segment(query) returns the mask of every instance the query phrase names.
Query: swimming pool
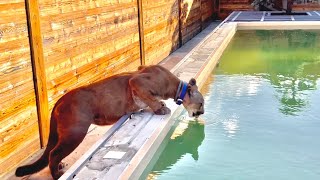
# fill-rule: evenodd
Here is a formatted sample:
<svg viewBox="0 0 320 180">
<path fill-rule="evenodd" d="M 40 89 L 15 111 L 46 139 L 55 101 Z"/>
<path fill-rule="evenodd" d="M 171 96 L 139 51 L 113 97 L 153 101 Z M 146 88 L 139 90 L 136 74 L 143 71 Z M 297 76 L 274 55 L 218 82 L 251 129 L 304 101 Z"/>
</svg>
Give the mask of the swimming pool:
<svg viewBox="0 0 320 180">
<path fill-rule="evenodd" d="M 205 114 L 197 120 L 187 118 L 187 113 L 182 114 L 177 120 L 177 124 L 172 128 L 171 133 L 165 139 L 162 146 L 151 161 L 140 179 L 262 179 L 320 179 L 320 140 L 320 117 L 319 113 L 320 95 L 320 31 L 312 30 L 278 30 L 274 31 L 258 30 L 237 31 L 222 57 L 219 65 L 208 79 L 210 83 L 204 88 L 205 94 Z"/>
</svg>

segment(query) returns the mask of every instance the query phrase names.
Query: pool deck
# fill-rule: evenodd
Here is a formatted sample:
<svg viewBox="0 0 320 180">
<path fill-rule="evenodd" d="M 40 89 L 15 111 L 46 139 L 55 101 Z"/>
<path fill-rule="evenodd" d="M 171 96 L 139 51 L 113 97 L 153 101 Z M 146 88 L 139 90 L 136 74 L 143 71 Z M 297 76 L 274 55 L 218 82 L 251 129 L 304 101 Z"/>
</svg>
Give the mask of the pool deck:
<svg viewBox="0 0 320 180">
<path fill-rule="evenodd" d="M 172 110 L 172 115 L 161 116 L 155 115 L 151 112 L 147 111 L 134 114 L 131 118 L 123 118 L 108 131 L 97 143 L 93 145 L 89 151 L 72 166 L 68 170 L 60 179 L 138 179 L 156 151 L 172 125 L 174 118 L 181 114 L 183 107 L 177 105 L 171 100 L 167 100 L 166 104 Z M 235 11 L 226 20 L 221 23 L 213 23 L 203 31 L 181 48 L 176 51 L 159 64 L 167 68 L 174 74 L 182 80 L 187 81 L 192 77 L 196 77 L 200 89 L 217 63 L 220 57 L 235 33 L 239 29 L 320 29 L 320 16 L 317 11 L 307 12 L 309 19 L 292 16 L 288 17 L 283 16 L 275 18 L 269 17 L 268 12 L 245 12 Z"/>
</svg>

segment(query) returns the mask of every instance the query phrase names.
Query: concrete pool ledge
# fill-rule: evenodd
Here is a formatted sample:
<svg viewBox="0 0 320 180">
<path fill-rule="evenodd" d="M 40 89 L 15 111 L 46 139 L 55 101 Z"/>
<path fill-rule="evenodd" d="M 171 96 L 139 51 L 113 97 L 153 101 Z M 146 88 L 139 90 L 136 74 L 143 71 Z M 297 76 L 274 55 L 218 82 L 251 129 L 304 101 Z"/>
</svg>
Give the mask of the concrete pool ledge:
<svg viewBox="0 0 320 180">
<path fill-rule="evenodd" d="M 106 133 L 106 135 L 90 148 L 91 149 L 73 165 L 72 165 L 60 179 L 138 179 L 172 126 L 176 117 L 180 115 L 184 108 L 175 104 L 172 99 L 165 101 L 167 105 L 171 110 L 172 114 L 164 116 L 159 116 L 147 111 L 134 114 L 131 119 L 126 118 L 122 119 L 122 123 L 117 123 L 114 128 Z M 223 22 L 217 27 L 211 25 L 211 30 L 204 33 L 201 33 L 194 38 L 197 41 L 192 49 L 188 48 L 188 43 L 184 47 L 189 50 L 182 54 L 178 49 L 176 52 L 181 54 L 179 61 L 174 67 L 167 67 L 172 72 L 182 80 L 187 81 L 192 77 L 196 77 L 200 89 L 215 66 L 222 53 L 232 38 L 236 30 L 236 24 L 232 23 L 223 24 Z M 174 53 L 160 64 L 166 67 L 166 63 Z M 114 158 L 118 155 L 116 153 L 120 154 L 118 158 Z"/>
</svg>

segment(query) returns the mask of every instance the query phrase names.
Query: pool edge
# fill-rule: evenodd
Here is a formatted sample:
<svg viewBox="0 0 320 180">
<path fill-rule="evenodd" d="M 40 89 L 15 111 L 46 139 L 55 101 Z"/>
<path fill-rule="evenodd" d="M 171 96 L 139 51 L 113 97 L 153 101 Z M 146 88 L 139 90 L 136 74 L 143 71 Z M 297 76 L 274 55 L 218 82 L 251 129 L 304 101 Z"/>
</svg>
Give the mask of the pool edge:
<svg viewBox="0 0 320 180">
<path fill-rule="evenodd" d="M 178 78 L 186 80 L 194 76 L 197 80 L 197 83 L 200 89 L 203 85 L 205 81 L 212 71 L 218 62 L 219 59 L 225 49 L 231 40 L 236 31 L 236 23 L 228 23 L 222 22 L 214 31 L 213 33 L 209 33 L 208 36 L 213 36 L 213 40 L 209 37 L 204 39 L 199 46 L 185 57 L 183 63 L 178 63 L 178 67 L 173 68 L 173 74 L 180 73 L 177 71 L 181 66 L 182 68 L 184 63 L 191 63 L 188 60 L 192 54 L 197 53 L 197 50 L 202 50 L 201 47 L 205 45 L 208 40 L 215 41 L 211 45 L 215 47 L 212 53 L 210 53 L 208 57 L 201 66 L 194 67 L 198 69 L 196 73 L 192 74 L 188 74 Z M 150 137 L 139 150 L 122 173 L 118 179 L 125 179 L 123 180 L 132 179 L 138 179 L 141 175 L 146 167 L 149 163 L 158 148 L 167 134 L 171 127 L 174 117 L 184 109 L 182 107 L 178 107 L 171 116 L 169 116 L 167 121 L 164 121 L 164 124 L 159 125 L 159 126 Z"/>
</svg>

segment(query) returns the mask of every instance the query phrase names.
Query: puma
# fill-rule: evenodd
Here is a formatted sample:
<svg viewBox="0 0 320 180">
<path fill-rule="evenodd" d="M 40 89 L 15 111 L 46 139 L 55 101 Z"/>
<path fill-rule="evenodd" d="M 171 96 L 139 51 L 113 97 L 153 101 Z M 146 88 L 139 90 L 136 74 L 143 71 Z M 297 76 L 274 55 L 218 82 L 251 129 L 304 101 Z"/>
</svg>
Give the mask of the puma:
<svg viewBox="0 0 320 180">
<path fill-rule="evenodd" d="M 49 165 L 52 177 L 57 180 L 63 173 L 59 168 L 60 162 L 74 150 L 83 140 L 86 134 L 90 124 L 105 125 L 110 125 L 114 123 L 124 115 L 130 113 L 149 107 L 155 114 L 160 115 L 169 114 L 170 110 L 161 100 L 165 100 L 171 98 L 178 104 L 183 104 L 190 116 L 197 117 L 204 113 L 204 100 L 202 95 L 198 90 L 195 79 L 192 78 L 189 83 L 181 81 L 168 70 L 161 66 L 157 65 L 151 66 L 140 66 L 136 72 L 124 73 L 112 76 L 98 82 L 72 90 L 60 98 L 56 103 L 51 113 L 50 126 L 50 132 L 47 146 L 43 154 L 37 161 L 32 164 L 19 167 L 16 171 L 16 176 L 20 177 L 37 172 Z"/>
</svg>

